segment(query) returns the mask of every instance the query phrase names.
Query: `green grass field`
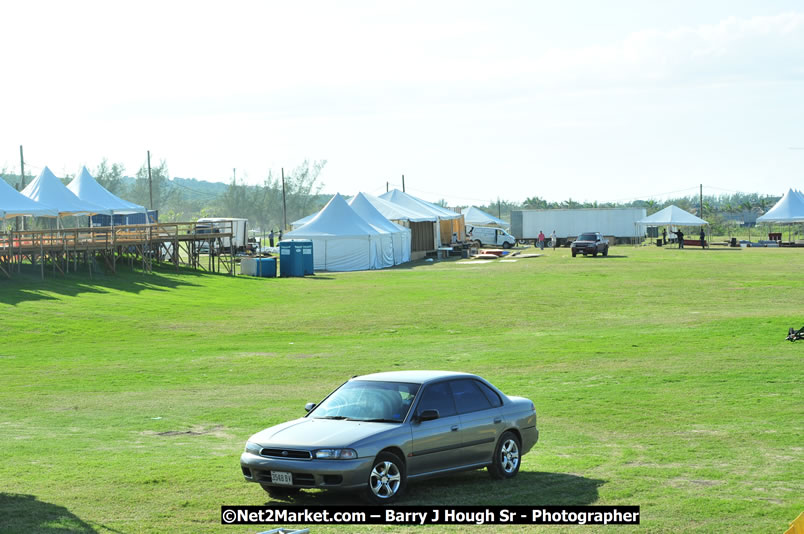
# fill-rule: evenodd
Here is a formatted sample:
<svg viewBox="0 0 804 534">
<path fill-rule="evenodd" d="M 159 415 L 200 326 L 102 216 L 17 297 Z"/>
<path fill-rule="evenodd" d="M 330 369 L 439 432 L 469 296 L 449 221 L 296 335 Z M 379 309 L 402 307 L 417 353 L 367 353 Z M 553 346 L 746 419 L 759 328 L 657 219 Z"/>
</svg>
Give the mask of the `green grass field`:
<svg viewBox="0 0 804 534">
<path fill-rule="evenodd" d="M 802 399 L 803 344 L 784 341 L 788 328 L 804 326 L 804 249 L 669 249 L 617 246 L 608 258 L 571 258 L 568 250 L 546 251 L 543 257 L 485 264 L 445 261 L 376 272 L 322 274 L 303 279 L 256 279 L 164 271 L 146 275 L 131 271 L 90 279 L 85 273 L 41 280 L 33 273 L 0 282 L 0 532 L 210 532 L 251 533 L 270 528 L 221 526 L 221 504 L 263 504 L 270 500 L 260 487 L 242 480 L 238 460 L 246 439 L 257 430 L 302 415 L 304 402 L 318 400 L 351 375 L 394 369 L 447 369 L 479 373 L 507 393 L 529 397 L 536 403 L 542 440 L 523 460 L 521 475 L 509 482 L 492 481 L 483 470 L 412 484 L 402 504 L 641 505 L 642 526 L 632 527 L 312 527 L 312 532 L 612 532 L 782 532 L 804 508 L 804 403 Z M 352 503 L 352 496 L 308 491 L 298 501 L 307 504 Z"/>
</svg>

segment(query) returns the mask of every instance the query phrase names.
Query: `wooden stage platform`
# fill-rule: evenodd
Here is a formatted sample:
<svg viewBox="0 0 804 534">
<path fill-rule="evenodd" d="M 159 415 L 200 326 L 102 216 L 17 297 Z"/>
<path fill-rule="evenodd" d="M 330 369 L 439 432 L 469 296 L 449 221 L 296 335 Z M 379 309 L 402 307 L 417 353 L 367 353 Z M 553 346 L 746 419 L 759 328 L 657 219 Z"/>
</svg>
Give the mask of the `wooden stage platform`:
<svg viewBox="0 0 804 534">
<path fill-rule="evenodd" d="M 90 277 L 98 259 L 106 272 L 115 273 L 119 262 L 127 262 L 133 267 L 134 263 L 141 264 L 143 271 L 148 272 L 155 261 L 172 263 L 178 273 L 180 265 L 210 272 L 220 272 L 235 275 L 235 252 L 232 223 L 222 222 L 218 228 L 210 228 L 209 223 L 162 223 L 105 227 L 71 228 L 67 229 L 10 231 L 0 234 L 0 276 L 10 278 L 21 271 L 23 264 L 38 266 L 43 280 L 47 270 L 55 275 L 81 271 L 88 272 Z"/>
</svg>

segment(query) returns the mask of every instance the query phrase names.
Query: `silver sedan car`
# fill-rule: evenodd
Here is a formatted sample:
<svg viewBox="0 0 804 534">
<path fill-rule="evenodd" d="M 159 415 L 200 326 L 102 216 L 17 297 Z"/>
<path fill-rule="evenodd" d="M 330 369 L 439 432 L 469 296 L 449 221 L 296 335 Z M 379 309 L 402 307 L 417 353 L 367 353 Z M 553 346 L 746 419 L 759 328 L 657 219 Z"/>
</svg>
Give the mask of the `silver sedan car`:
<svg viewBox="0 0 804 534">
<path fill-rule="evenodd" d="M 487 468 L 491 476 L 500 479 L 512 478 L 519 471 L 521 458 L 539 440 L 534 404 L 526 398 L 507 396 L 481 377 L 471 374 L 440 371 L 402 371 L 371 374 L 352 378 L 319 403 L 308 403 L 306 416 L 268 428 L 250 437 L 241 458 L 241 469 L 246 480 L 258 483 L 273 496 L 284 495 L 306 488 L 359 490 L 369 502 L 381 504 L 391 502 L 402 494 L 408 481 L 464 470 Z"/>
</svg>

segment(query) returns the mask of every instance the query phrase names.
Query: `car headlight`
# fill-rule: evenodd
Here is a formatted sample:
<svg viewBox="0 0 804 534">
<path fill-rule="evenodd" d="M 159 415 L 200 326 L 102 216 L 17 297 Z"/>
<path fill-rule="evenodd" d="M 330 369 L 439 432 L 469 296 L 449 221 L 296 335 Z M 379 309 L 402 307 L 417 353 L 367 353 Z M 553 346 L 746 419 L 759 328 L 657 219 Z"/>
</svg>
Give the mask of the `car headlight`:
<svg viewBox="0 0 804 534">
<path fill-rule="evenodd" d="M 353 459 L 357 458 L 357 452 L 353 449 L 343 448 L 345 449 L 322 449 L 314 451 L 314 457 L 317 459 Z"/>
<path fill-rule="evenodd" d="M 261 451 L 263 447 L 260 445 L 256 443 L 252 442 L 247 442 L 245 446 L 245 452 L 252 453 L 250 454 L 260 455 Z"/>
</svg>

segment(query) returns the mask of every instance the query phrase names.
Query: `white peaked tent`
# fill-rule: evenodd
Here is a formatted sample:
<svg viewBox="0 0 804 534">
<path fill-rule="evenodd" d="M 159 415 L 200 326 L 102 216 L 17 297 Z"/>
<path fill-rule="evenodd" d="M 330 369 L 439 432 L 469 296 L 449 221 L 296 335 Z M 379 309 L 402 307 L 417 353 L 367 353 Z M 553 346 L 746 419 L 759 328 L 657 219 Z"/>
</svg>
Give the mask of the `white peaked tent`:
<svg viewBox="0 0 804 534">
<path fill-rule="evenodd" d="M 439 223 L 436 227 L 436 246 L 449 243 L 451 238 L 451 233 L 457 234 L 459 240 L 463 240 L 465 236 L 465 230 L 463 222 L 463 215 L 415 197 L 397 189 L 395 189 L 378 197 L 403 207 L 433 216 L 438 219 Z"/>
<path fill-rule="evenodd" d="M 466 225 L 475 226 L 496 226 L 502 228 L 507 228 L 511 226 L 508 222 L 493 216 L 473 206 L 471 206 L 462 210 Z"/>
<path fill-rule="evenodd" d="M 383 235 L 381 238 L 382 244 L 383 263 L 390 261 L 393 266 L 410 261 L 411 243 L 411 234 L 410 230 L 390 221 L 379 212 L 366 197 L 363 193 L 359 193 L 348 203 L 356 213 Z"/>
<path fill-rule="evenodd" d="M 83 167 L 78 175 L 67 187 L 71 192 L 81 200 L 100 206 L 109 210 L 114 214 L 122 214 L 147 213 L 145 207 L 129 202 L 118 197 L 107 190 L 102 186 L 91 176 L 86 167 Z"/>
<path fill-rule="evenodd" d="M 46 166 L 35 180 L 31 182 L 21 193 L 30 199 L 40 202 L 57 210 L 59 216 L 68 215 L 111 214 L 110 210 L 96 204 L 80 199 L 61 182 Z"/>
<path fill-rule="evenodd" d="M 439 219 L 434 214 L 426 212 L 420 209 L 416 209 L 399 205 L 382 198 L 363 193 L 363 195 L 385 218 L 392 221 L 399 220 L 413 222 L 435 222 Z"/>
<path fill-rule="evenodd" d="M 804 222 L 804 195 L 800 192 L 789 188 L 789 191 L 765 214 L 757 218 L 757 223 L 789 223 Z"/>
<path fill-rule="evenodd" d="M 306 224 L 299 228 L 285 234 L 283 238 L 300 239 L 309 239 L 313 241 L 314 269 L 318 271 L 348 271 L 378 269 L 394 265 L 383 262 L 383 255 L 377 252 L 382 249 L 381 234 L 353 210 L 340 194 L 336 194 L 321 211 Z"/>
<path fill-rule="evenodd" d="M 650 216 L 636 221 L 637 224 L 648 226 L 697 226 L 708 225 L 708 222 L 674 205 L 671 205 Z"/>
<path fill-rule="evenodd" d="M 49 217 L 58 217 L 58 211 L 42 203 L 37 202 L 23 195 L 15 189 L 0 177 L 0 218 L 5 219 L 20 216 Z"/>
</svg>

